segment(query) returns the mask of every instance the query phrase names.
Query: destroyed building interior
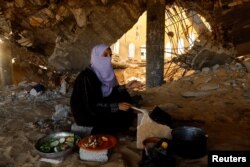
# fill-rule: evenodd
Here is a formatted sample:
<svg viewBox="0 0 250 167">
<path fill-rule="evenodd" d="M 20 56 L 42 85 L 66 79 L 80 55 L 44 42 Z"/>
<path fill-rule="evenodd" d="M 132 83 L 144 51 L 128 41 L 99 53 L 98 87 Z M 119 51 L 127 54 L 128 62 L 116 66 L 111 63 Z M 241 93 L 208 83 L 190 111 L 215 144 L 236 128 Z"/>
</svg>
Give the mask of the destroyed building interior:
<svg viewBox="0 0 250 167">
<path fill-rule="evenodd" d="M 54 131 L 70 131 L 74 122 L 70 108 L 70 98 L 75 80 L 78 74 L 89 65 L 91 49 L 97 44 L 104 43 L 110 46 L 113 52 L 112 62 L 116 77 L 120 85 L 126 85 L 131 96 L 139 97 L 138 106 L 150 111 L 157 105 L 170 115 L 177 125 L 191 125 L 204 129 L 207 135 L 207 149 L 211 150 L 250 151 L 250 29 L 250 0 L 159 0 L 148 2 L 151 0 L 7 0 L 0 2 L 0 123 L 0 167 L 11 166 L 53 166 L 40 160 L 40 156 L 34 148 L 36 141 L 43 136 Z M 142 151 L 136 148 L 136 140 L 141 137 L 137 134 L 135 138 L 122 138 L 117 146 L 113 150 L 108 162 L 102 163 L 81 161 L 77 152 L 71 154 L 64 159 L 60 166 L 74 166 L 137 167 L 142 159 Z M 207 156 L 195 160 L 176 158 L 176 166 L 185 167 L 207 166 Z M 164 23 L 154 25 L 154 17 L 158 17 L 160 9 L 150 7 L 153 3 L 164 4 Z M 163 24 L 164 33 L 154 32 L 149 33 L 149 29 L 161 28 Z M 161 51 L 156 54 L 150 46 L 160 45 Z M 161 44 L 156 43 L 159 37 L 163 39 Z M 159 68 L 162 64 L 161 74 L 155 69 Z"/>
</svg>

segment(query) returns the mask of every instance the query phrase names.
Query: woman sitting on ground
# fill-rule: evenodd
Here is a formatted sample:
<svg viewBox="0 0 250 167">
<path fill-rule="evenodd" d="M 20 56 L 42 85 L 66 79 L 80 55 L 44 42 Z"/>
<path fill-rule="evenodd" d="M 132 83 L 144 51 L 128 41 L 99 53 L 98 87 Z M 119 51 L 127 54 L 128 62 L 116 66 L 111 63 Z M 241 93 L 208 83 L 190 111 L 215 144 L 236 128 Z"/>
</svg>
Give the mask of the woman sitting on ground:
<svg viewBox="0 0 250 167">
<path fill-rule="evenodd" d="M 71 105 L 71 110 L 73 114 L 76 124 L 80 126 L 84 126 L 93 127 L 92 134 L 97 133 L 112 133 L 123 132 L 127 130 L 131 125 L 135 117 L 135 115 L 130 108 L 132 103 L 131 98 L 129 94 L 124 86 L 119 86 L 111 63 L 111 58 L 112 52 L 109 46 L 102 44 L 96 46 L 92 49 L 91 56 L 91 64 L 77 76 L 74 85 L 73 90 L 70 101 Z"/>
</svg>

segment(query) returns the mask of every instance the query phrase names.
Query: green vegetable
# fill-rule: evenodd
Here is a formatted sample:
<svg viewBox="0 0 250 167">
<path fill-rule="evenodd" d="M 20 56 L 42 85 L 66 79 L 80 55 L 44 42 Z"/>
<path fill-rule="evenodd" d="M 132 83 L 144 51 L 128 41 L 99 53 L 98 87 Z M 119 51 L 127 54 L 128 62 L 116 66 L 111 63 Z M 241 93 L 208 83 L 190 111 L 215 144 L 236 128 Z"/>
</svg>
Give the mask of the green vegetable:
<svg viewBox="0 0 250 167">
<path fill-rule="evenodd" d="M 43 152 L 48 153 L 51 151 L 51 148 L 49 144 L 47 143 L 45 143 L 40 146 L 40 150 Z"/>
<path fill-rule="evenodd" d="M 49 153 L 56 152 L 64 151 L 68 149 L 73 147 L 74 145 L 74 138 L 75 140 L 74 136 L 67 136 L 69 137 L 55 138 L 48 138 L 44 143 L 43 142 L 39 148 L 40 150 L 41 151 L 45 153 Z"/>
</svg>

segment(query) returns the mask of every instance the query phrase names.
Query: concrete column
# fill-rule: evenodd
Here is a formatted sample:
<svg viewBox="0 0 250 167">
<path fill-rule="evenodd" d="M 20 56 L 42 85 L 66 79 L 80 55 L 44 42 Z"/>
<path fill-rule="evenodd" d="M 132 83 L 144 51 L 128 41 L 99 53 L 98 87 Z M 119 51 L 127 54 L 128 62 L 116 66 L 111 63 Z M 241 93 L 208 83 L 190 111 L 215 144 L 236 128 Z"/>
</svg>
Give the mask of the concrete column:
<svg viewBox="0 0 250 167">
<path fill-rule="evenodd" d="M 0 40 L 0 71 L 1 83 L 1 87 L 8 85 L 9 85 L 13 84 L 12 75 L 12 58 L 11 45 L 9 41 L 5 40 Z"/>
<path fill-rule="evenodd" d="M 147 3 L 147 23 L 146 38 L 147 36 L 146 43 L 146 63 L 147 61 L 146 68 L 146 87 L 153 87 L 161 85 L 163 83 L 164 61 L 164 52 L 165 30 L 165 0 L 148 0 Z"/>
</svg>

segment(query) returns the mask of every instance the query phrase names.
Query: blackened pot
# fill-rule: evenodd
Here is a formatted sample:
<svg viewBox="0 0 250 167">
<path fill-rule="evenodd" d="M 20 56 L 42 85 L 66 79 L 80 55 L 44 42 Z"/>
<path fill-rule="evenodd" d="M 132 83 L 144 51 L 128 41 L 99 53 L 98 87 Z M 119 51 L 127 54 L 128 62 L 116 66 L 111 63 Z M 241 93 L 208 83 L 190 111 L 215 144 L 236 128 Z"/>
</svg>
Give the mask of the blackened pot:
<svg viewBox="0 0 250 167">
<path fill-rule="evenodd" d="M 142 159 L 139 165 L 139 167 L 175 167 L 175 158 L 173 152 L 172 145 L 172 141 L 168 139 L 164 138 L 154 137 L 149 137 L 143 141 L 144 149 L 142 155 Z M 164 147 L 162 146 L 163 142 L 168 144 L 165 146 L 167 147 Z"/>
<path fill-rule="evenodd" d="M 171 135 L 172 133 L 173 145 L 174 153 L 180 157 L 194 159 L 203 157 L 207 152 L 207 136 L 205 132 L 202 129 L 194 127 L 184 126 L 183 127 L 179 127 L 172 130 Z"/>
</svg>

